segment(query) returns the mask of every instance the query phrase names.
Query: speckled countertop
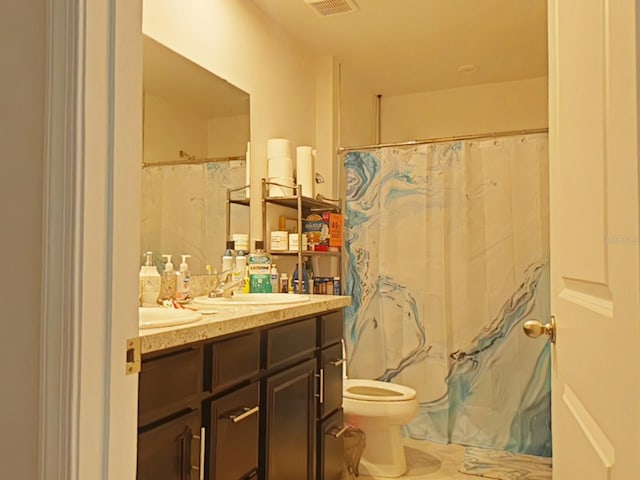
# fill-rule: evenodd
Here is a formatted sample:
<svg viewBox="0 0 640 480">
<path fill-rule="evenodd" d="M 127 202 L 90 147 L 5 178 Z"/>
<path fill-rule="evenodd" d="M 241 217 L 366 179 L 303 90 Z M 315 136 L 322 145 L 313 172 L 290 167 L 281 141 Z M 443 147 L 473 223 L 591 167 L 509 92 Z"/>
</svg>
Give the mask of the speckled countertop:
<svg viewBox="0 0 640 480">
<path fill-rule="evenodd" d="M 221 336 L 263 326 L 276 324 L 279 322 L 305 316 L 314 315 L 348 306 L 351 302 L 351 297 L 347 296 L 319 295 L 310 295 L 310 300 L 303 303 L 280 305 L 215 307 L 216 314 L 208 315 L 203 315 L 203 319 L 193 323 L 178 326 L 150 329 L 140 329 L 139 334 L 141 342 L 141 353 L 143 354 L 200 341 L 211 339 Z"/>
</svg>

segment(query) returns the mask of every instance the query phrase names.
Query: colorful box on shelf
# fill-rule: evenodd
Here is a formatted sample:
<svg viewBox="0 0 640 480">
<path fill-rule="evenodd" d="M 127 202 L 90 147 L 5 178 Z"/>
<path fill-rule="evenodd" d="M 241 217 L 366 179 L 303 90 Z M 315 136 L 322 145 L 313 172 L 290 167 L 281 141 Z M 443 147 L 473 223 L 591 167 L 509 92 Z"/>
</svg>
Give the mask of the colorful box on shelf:
<svg viewBox="0 0 640 480">
<path fill-rule="evenodd" d="M 343 219 L 342 214 L 330 212 L 322 212 L 319 214 L 312 214 L 303 219 L 302 225 L 303 231 L 307 236 L 308 248 L 317 251 L 339 251 L 342 245 L 343 236 L 342 232 L 343 228 Z"/>
</svg>

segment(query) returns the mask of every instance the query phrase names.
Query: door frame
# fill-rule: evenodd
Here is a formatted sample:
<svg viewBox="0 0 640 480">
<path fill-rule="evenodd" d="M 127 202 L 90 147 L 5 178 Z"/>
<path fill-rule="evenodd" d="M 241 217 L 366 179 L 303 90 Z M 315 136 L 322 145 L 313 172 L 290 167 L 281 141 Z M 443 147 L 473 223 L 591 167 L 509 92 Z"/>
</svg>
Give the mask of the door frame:
<svg viewBox="0 0 640 480">
<path fill-rule="evenodd" d="M 42 309 L 41 313 L 38 465 L 39 479 L 135 479 L 136 452 L 137 375 L 125 376 L 126 338 L 138 337 L 137 300 L 137 279 L 139 239 L 142 78 L 142 0 L 53 0 L 47 4 L 47 26 L 46 91 L 44 169 Z"/>
</svg>

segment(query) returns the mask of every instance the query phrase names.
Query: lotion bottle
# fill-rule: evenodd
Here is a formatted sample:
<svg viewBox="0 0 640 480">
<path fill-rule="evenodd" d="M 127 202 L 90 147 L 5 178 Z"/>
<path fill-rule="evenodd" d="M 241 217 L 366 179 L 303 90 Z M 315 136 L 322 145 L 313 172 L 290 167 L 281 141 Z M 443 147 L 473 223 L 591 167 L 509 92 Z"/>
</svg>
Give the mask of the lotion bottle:
<svg viewBox="0 0 640 480">
<path fill-rule="evenodd" d="M 188 265 L 186 260 L 192 255 L 184 254 L 180 256 L 182 260 L 178 274 L 177 279 L 176 300 L 180 303 L 187 303 L 191 301 L 190 282 L 190 273 Z"/>
<path fill-rule="evenodd" d="M 145 254 L 145 259 L 144 263 L 141 267 L 139 275 L 139 283 L 140 305 L 144 307 L 152 306 L 156 305 L 157 299 L 160 293 L 161 277 L 156 267 L 153 262 L 153 252 L 147 251 Z"/>
<path fill-rule="evenodd" d="M 161 285 L 160 294 L 158 297 L 158 303 L 161 304 L 166 300 L 171 300 L 175 297 L 177 286 L 177 276 L 171 261 L 173 255 L 167 254 L 163 254 L 162 257 L 166 258 L 165 267 L 161 277 Z"/>
</svg>

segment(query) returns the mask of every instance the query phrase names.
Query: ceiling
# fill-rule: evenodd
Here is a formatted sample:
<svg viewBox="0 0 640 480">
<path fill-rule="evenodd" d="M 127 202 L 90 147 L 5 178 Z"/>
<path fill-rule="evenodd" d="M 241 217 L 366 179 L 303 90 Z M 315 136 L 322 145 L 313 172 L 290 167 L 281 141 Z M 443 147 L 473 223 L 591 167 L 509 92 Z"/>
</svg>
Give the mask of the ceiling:
<svg viewBox="0 0 640 480">
<path fill-rule="evenodd" d="M 368 82 L 373 92 L 383 95 L 397 95 L 459 87 L 475 84 L 508 81 L 547 75 L 547 57 L 546 0 L 354 0 L 358 7 L 356 11 L 340 15 L 320 17 L 304 0 L 253 0 L 253 2 L 291 36 L 293 41 L 302 43 L 318 55 L 333 55 L 340 61 L 343 69 Z M 461 72 L 459 67 L 473 65 L 472 72 Z"/>
</svg>

